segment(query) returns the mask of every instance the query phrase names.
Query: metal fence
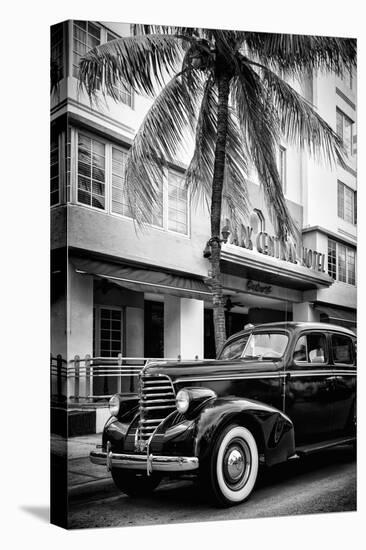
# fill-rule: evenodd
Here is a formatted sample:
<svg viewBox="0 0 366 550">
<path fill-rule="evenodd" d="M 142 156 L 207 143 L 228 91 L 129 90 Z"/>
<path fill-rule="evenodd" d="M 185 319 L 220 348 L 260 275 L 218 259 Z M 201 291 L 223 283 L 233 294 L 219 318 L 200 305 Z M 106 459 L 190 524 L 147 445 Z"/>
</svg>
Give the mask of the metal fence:
<svg viewBox="0 0 366 550">
<path fill-rule="evenodd" d="M 77 355 L 70 362 L 63 359 L 61 355 L 51 356 L 51 396 L 53 400 L 62 401 L 67 401 L 71 403 L 93 403 L 104 402 L 110 398 L 114 393 L 123 392 L 127 393 L 137 391 L 138 375 L 147 362 L 156 361 L 160 362 L 171 361 L 181 361 L 182 357 L 166 358 L 124 357 L 121 353 L 116 357 L 92 357 L 88 354 L 83 358 Z M 198 359 L 198 355 L 194 361 Z"/>
</svg>

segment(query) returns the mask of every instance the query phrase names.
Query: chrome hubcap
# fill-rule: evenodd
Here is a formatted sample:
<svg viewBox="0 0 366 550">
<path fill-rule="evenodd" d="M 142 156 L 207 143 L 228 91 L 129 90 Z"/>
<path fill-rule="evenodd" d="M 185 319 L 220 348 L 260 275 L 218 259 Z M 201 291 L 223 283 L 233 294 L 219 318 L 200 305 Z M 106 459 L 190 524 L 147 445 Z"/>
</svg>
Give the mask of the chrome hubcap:
<svg viewBox="0 0 366 550">
<path fill-rule="evenodd" d="M 251 468 L 251 454 L 248 446 L 244 440 L 240 438 L 235 438 L 230 443 L 225 450 L 222 462 L 222 470 L 224 478 L 226 484 L 231 490 L 236 491 L 240 490 L 246 483 L 250 474 Z"/>
<path fill-rule="evenodd" d="M 229 453 L 226 459 L 226 468 L 229 479 L 233 482 L 236 482 L 242 475 L 244 471 L 245 467 L 245 460 L 243 455 L 241 451 L 237 448 L 235 448 Z"/>
</svg>

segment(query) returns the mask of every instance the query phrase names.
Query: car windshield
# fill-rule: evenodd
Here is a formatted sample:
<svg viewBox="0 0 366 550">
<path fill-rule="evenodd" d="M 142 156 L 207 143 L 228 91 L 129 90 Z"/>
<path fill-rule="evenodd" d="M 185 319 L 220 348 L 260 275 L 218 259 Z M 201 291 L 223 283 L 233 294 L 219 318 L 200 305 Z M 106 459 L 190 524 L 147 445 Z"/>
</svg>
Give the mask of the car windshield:
<svg viewBox="0 0 366 550">
<path fill-rule="evenodd" d="M 224 360 L 229 360 L 238 359 L 241 357 L 249 338 L 249 334 L 247 334 L 228 343 L 223 349 L 221 353 L 217 359 Z"/>
<path fill-rule="evenodd" d="M 251 334 L 246 345 L 243 353 L 241 357 L 245 359 L 278 359 L 282 357 L 285 351 L 288 341 L 288 336 L 283 333 L 266 332 L 268 333 L 255 333 Z"/>
</svg>

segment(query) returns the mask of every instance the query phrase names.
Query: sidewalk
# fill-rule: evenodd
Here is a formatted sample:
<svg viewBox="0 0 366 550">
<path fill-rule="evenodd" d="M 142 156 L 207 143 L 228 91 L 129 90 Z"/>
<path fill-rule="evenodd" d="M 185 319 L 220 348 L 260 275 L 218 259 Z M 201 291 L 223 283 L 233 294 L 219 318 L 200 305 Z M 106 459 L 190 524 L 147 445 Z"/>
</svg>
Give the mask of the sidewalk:
<svg viewBox="0 0 366 550">
<path fill-rule="evenodd" d="M 81 436 L 69 438 L 67 443 L 68 453 L 68 480 L 69 498 L 72 500 L 79 497 L 104 492 L 108 493 L 114 488 L 114 484 L 110 474 L 103 466 L 92 464 L 89 459 L 89 455 L 91 450 L 95 449 L 96 445 L 101 444 L 102 436 L 100 433 L 85 436 Z"/>
</svg>

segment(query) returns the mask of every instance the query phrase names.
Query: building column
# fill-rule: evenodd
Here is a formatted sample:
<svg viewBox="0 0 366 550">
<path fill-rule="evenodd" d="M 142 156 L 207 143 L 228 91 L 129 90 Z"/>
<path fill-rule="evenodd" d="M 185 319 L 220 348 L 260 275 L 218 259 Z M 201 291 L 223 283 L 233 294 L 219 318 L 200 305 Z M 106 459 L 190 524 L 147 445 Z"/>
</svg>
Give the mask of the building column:
<svg viewBox="0 0 366 550">
<path fill-rule="evenodd" d="M 293 303 L 293 321 L 310 322 L 320 322 L 320 313 L 314 309 L 312 303 L 308 302 L 301 303 Z"/>
<path fill-rule="evenodd" d="M 144 357 L 144 309 L 139 307 L 126 307 L 126 357 Z"/>
<path fill-rule="evenodd" d="M 139 307 L 126 307 L 126 326 L 125 330 L 126 338 L 126 357 L 144 357 L 144 309 Z M 128 378 L 122 378 L 119 383 L 118 392 L 133 392 L 137 391 L 138 379 L 135 375 Z M 127 364 L 134 365 L 140 365 L 142 369 L 144 362 L 142 361 L 137 361 L 135 362 L 131 360 Z"/>
<path fill-rule="evenodd" d="M 73 360 L 77 354 L 82 360 L 88 353 L 92 358 L 93 342 L 93 277 L 76 273 L 73 267 L 69 264 L 68 273 L 68 294 L 67 298 L 68 308 L 68 324 L 67 331 L 68 337 L 67 348 L 67 357 L 68 361 Z M 90 377 L 85 369 L 85 362 L 83 361 L 79 363 L 81 369 L 79 379 L 70 378 L 68 382 L 68 396 L 73 395 L 78 395 L 83 398 L 91 393 L 90 382 Z"/>
<path fill-rule="evenodd" d="M 203 358 L 204 336 L 204 302 L 201 300 L 182 298 L 166 295 L 164 302 L 164 356 L 170 358 L 174 358 L 180 355 L 183 360 L 188 359 Z"/>
</svg>

